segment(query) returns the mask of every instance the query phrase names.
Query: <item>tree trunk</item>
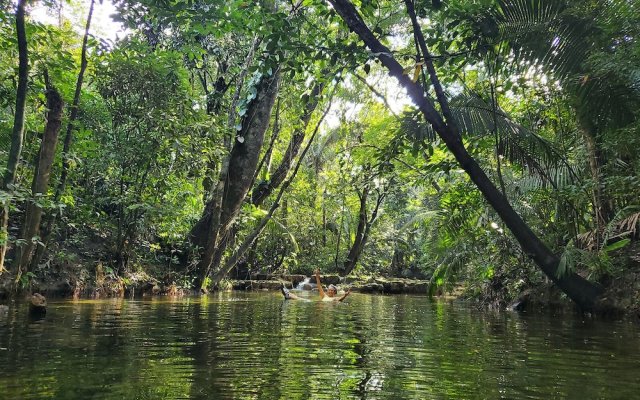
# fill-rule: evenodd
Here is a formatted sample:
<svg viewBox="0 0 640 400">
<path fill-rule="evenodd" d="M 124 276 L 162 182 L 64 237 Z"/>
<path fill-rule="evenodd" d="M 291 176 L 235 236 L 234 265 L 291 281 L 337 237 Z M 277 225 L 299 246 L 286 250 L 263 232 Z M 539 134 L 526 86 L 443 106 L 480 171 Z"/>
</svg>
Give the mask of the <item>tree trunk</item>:
<svg viewBox="0 0 640 400">
<path fill-rule="evenodd" d="M 212 281 L 214 285 L 218 284 L 231 270 L 256 240 L 264 229 L 269 220 L 272 218 L 273 214 L 279 206 L 281 200 L 283 195 L 295 178 L 302 162 L 319 130 L 320 125 L 328 113 L 330 107 L 329 105 L 316 126 L 312 135 L 308 143 L 300 156 L 290 177 L 282 184 L 278 193 L 272 205 L 266 215 L 265 215 L 254 229 L 244 240 L 237 250 L 214 275 Z M 284 201 L 284 212 L 287 210 L 286 200 Z M 286 221 L 286 216 L 282 218 Z"/>
<path fill-rule="evenodd" d="M 16 9 L 16 24 L 17 40 L 19 56 L 18 77 L 18 85 L 16 95 L 16 102 L 14 120 L 11 139 L 11 146 L 8 159 L 6 171 L 2 181 L 2 190 L 6 192 L 13 192 L 12 187 L 15 181 L 16 174 L 22 148 L 24 131 L 28 76 L 28 57 L 27 40 L 25 28 L 25 8 L 26 0 L 19 0 Z M 0 220 L 1 225 L 0 232 L 0 275 L 5 270 L 4 265 L 5 257 L 7 249 L 9 236 L 8 232 L 9 204 L 10 200 L 6 200 L 2 205 Z"/>
<path fill-rule="evenodd" d="M 77 119 L 84 75 L 88 64 L 87 52 L 89 32 L 95 3 L 95 0 L 91 0 L 85 27 L 82 45 L 80 70 L 78 74 L 73 101 L 70 109 L 70 113 L 63 144 L 62 157 L 62 169 L 54 197 L 53 202 L 58 204 L 66 187 L 70 165 L 69 158 L 73 135 L 74 124 Z M 37 267 L 45 252 L 47 244 L 55 226 L 57 214 L 55 213 L 45 219 L 42 229 L 41 241 L 32 260 L 31 269 Z"/>
<path fill-rule="evenodd" d="M 51 170 L 53 164 L 59 131 L 60 131 L 63 108 L 63 101 L 58 91 L 54 87 L 47 90 L 47 105 L 48 111 L 47 122 L 40 147 L 36 174 L 34 177 L 32 188 L 32 194 L 33 198 L 28 203 L 26 210 L 25 220 L 21 235 L 21 239 L 24 241 L 22 245 L 16 247 L 16 255 L 14 261 L 14 265 L 16 272 L 16 281 L 18 283 L 23 273 L 27 271 L 34 247 L 34 243 L 33 238 L 38 236 L 42 212 L 42 206 L 37 202 L 47 194 Z"/>
<path fill-rule="evenodd" d="M 84 76 L 88 63 L 87 54 L 87 46 L 91 22 L 95 0 L 91 0 L 84 33 L 81 54 L 81 64 L 76 83 L 73 102 L 71 108 L 69 118 L 66 129 L 64 140 L 62 156 L 63 160 L 60 179 L 56 189 L 55 198 L 56 202 L 60 199 L 65 188 L 70 166 L 69 159 L 70 151 L 73 138 L 73 134 L 74 124 L 77 119 Z"/>
<path fill-rule="evenodd" d="M 596 232 L 595 236 L 596 242 L 594 247 L 598 250 L 601 246 L 605 229 L 610 220 L 612 213 L 611 208 L 605 199 L 602 190 L 603 186 L 601 173 L 602 159 L 602 152 L 596 138 L 596 129 L 587 117 L 578 112 L 578 120 L 581 127 L 581 132 L 584 139 L 587 151 L 590 171 L 593 182 L 592 195 L 593 218 Z"/>
<path fill-rule="evenodd" d="M 271 169 L 273 149 L 278 138 L 281 126 L 280 121 L 280 106 L 281 102 L 279 97 L 276 102 L 276 106 L 272 132 L 269 143 L 264 155 L 259 163 L 254 176 L 254 183 L 259 179 L 258 187 L 264 185 L 263 181 L 266 182 L 269 178 Z M 252 194 L 252 198 L 253 198 L 256 188 Z"/>
<path fill-rule="evenodd" d="M 241 125 L 241 129 L 237 134 L 229 157 L 227 173 L 220 182 L 224 186 L 221 198 L 214 196 L 206 206 L 208 213 L 203 216 L 204 222 L 197 224 L 198 232 L 191 231 L 198 236 L 193 237 L 193 242 L 200 244 L 202 248 L 200 260 L 197 267 L 197 288 L 203 290 L 216 254 L 220 240 L 227 232 L 237 215 L 250 188 L 258 162 L 265 132 L 269 124 L 271 112 L 278 92 L 279 78 L 279 71 L 275 71 L 272 75 L 263 77 L 257 88 L 257 95 L 250 105 Z M 217 218 L 216 208 L 220 210 Z"/>
<path fill-rule="evenodd" d="M 403 68 L 395 59 L 389 49 L 380 43 L 366 25 L 353 5 L 347 0 L 329 0 L 336 11 L 350 28 L 362 39 L 372 52 L 407 91 L 413 102 L 417 105 L 424 116 L 455 157 L 458 162 L 514 235 L 526 253 L 552 281 L 583 309 L 592 309 L 601 292 L 600 288 L 572 271 L 560 277 L 558 271 L 559 259 L 533 232 L 511 206 L 508 201 L 490 180 L 485 173 L 467 151 L 462 142 L 461 136 L 455 125 L 445 122 L 433 105 L 421 86 L 413 82 L 410 77 L 403 73 Z M 437 77 L 435 73 L 430 73 L 432 82 L 437 89 Z M 437 99 L 446 105 L 446 99 L 439 94 Z M 425 52 L 424 55 L 428 60 L 431 56 Z"/>
<path fill-rule="evenodd" d="M 358 222 L 355 238 L 346 259 L 344 261 L 341 273 L 343 275 L 347 275 L 354 269 L 365 242 L 364 234 L 367 222 L 367 201 L 369 193 L 369 188 L 365 185 L 362 191 L 359 195 L 360 202 Z"/>
<path fill-rule="evenodd" d="M 377 217 L 379 209 L 384 197 L 384 194 L 378 194 L 375 207 L 373 211 L 370 219 L 368 218 L 367 207 L 368 198 L 370 193 L 368 186 L 365 185 L 361 194 L 359 194 L 360 200 L 360 205 L 358 223 L 355 239 L 345 260 L 342 267 L 341 275 L 345 276 L 351 273 L 356 266 L 367 242 L 371 227 Z"/>
<path fill-rule="evenodd" d="M 230 154 L 223 159 L 218 175 L 218 179 L 214 187 L 212 180 L 206 177 L 203 185 L 207 193 L 205 196 L 205 206 L 202 216 L 193 226 L 188 236 L 190 244 L 196 248 L 200 258 L 199 265 L 209 243 L 215 246 L 217 239 L 222 199 L 230 161 Z M 260 39 L 256 37 L 253 41 L 245 60 L 243 69 L 236 82 L 235 92 L 230 105 L 227 121 L 227 126 L 230 132 L 235 130 L 236 108 L 246 76 L 254 57 L 255 51 L 260 43 Z M 231 144 L 230 135 L 224 134 L 224 148 L 231 151 Z M 194 286 L 201 289 L 204 278 L 197 276 Z M 216 168 L 209 166 L 209 171 L 213 171 Z M 213 259 L 213 254 L 205 256 Z"/>
<path fill-rule="evenodd" d="M 300 119 L 301 123 L 300 127 L 294 131 L 284 156 L 280 164 L 273 173 L 270 180 L 266 183 L 257 187 L 252 196 L 252 203 L 257 206 L 259 205 L 284 181 L 305 137 L 305 132 L 310 121 L 311 117 L 319 102 L 322 91 L 324 87 L 324 83 L 316 82 L 314 86 L 307 102 L 304 107 L 304 112 Z"/>
<path fill-rule="evenodd" d="M 326 235 L 327 229 L 326 207 L 325 201 L 326 193 L 326 188 L 323 193 L 322 202 L 322 241 L 323 247 L 326 247 L 327 243 L 327 233 Z"/>
</svg>

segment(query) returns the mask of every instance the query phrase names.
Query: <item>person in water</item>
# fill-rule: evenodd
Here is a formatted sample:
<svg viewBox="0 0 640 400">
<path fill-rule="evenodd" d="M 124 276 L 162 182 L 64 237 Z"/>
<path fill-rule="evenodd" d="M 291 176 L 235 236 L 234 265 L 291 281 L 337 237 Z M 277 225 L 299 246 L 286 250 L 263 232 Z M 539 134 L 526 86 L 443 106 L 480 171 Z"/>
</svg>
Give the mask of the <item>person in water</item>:
<svg viewBox="0 0 640 400">
<path fill-rule="evenodd" d="M 326 292 L 325 292 L 321 283 L 318 269 L 315 272 L 316 281 L 321 301 L 335 301 L 340 302 L 344 300 L 350 293 L 350 288 L 341 296 L 337 298 L 337 287 L 332 284 L 329 285 Z M 291 293 L 283 285 L 282 292 L 286 300 L 308 300 L 304 298 Z"/>
</svg>

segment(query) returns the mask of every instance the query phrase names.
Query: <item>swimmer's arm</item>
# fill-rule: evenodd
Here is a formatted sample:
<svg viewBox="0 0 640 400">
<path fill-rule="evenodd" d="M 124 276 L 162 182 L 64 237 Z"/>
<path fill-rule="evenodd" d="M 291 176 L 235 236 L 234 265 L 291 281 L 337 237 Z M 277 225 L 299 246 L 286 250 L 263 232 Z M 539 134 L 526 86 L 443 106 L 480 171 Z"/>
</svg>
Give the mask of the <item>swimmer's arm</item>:
<svg viewBox="0 0 640 400">
<path fill-rule="evenodd" d="M 345 293 L 345 294 L 338 299 L 339 302 L 341 302 L 351 293 L 351 289 L 349 288 Z"/>
<path fill-rule="evenodd" d="M 325 297 L 325 293 L 322 286 L 320 279 L 319 270 L 317 269 L 316 268 L 315 273 L 316 281 L 319 292 L 320 297 L 321 299 Z"/>
</svg>

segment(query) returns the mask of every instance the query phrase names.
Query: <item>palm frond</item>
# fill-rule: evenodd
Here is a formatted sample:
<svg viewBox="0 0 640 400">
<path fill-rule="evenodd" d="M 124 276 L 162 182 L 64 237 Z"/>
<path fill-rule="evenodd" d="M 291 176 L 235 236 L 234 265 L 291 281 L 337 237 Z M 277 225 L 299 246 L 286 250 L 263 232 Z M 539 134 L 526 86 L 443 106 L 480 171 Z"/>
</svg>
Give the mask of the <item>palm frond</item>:
<svg viewBox="0 0 640 400">
<path fill-rule="evenodd" d="M 566 2 L 559 0 L 500 0 L 498 10 L 498 23 L 501 39 L 511 43 L 511 48 L 515 57 L 516 65 L 536 64 L 541 66 L 548 72 L 552 72 L 556 76 L 566 76 L 570 73 L 576 71 L 585 59 L 589 45 L 587 41 L 587 35 L 592 26 L 577 21 L 575 17 L 565 12 L 567 6 Z"/>
<path fill-rule="evenodd" d="M 618 241 L 626 238 L 631 239 L 637 238 L 640 231 L 640 213 L 637 206 L 632 207 L 628 207 L 620 211 L 613 220 L 609 223 L 605 229 L 605 234 L 601 246 L 604 247 L 609 243 Z M 578 235 L 576 243 L 576 247 L 582 249 L 591 251 L 598 250 L 597 245 L 598 236 L 597 231 L 593 230 Z"/>
<path fill-rule="evenodd" d="M 300 251 L 299 248 L 298 244 L 294 235 L 291 230 L 287 228 L 284 224 L 277 219 L 273 217 L 268 221 L 268 224 L 272 224 L 275 227 L 280 228 L 277 230 L 280 230 L 288 239 L 297 253 Z"/>
<path fill-rule="evenodd" d="M 415 143 L 425 141 L 431 141 L 435 140 L 436 136 L 435 132 L 430 125 L 425 122 L 423 117 L 419 110 L 411 110 L 403 113 L 400 118 L 400 132 L 411 142 Z"/>
<path fill-rule="evenodd" d="M 575 105 L 584 115 L 590 116 L 599 129 L 619 128 L 633 121 L 640 103 L 640 71 L 637 67 L 637 57 L 633 56 L 629 39 L 638 35 L 640 8 L 635 2 L 616 0 L 601 2 L 590 6 L 585 4 L 574 5 L 562 0 L 500 0 L 496 24 L 500 30 L 500 39 L 509 43 L 514 61 L 508 67 L 525 69 L 535 65 L 547 73 L 564 81 L 564 85 L 572 91 L 579 100 Z M 613 33 L 604 31 L 606 26 L 619 26 L 621 21 L 625 21 L 632 26 L 622 26 Z"/>
<path fill-rule="evenodd" d="M 428 210 L 424 210 L 412 215 L 412 216 L 396 230 L 399 232 L 401 232 L 411 228 L 422 222 L 427 221 L 433 218 L 436 218 L 442 215 L 441 211 Z"/>
<path fill-rule="evenodd" d="M 615 129 L 627 126 L 637 118 L 637 111 L 640 106 L 640 92 L 633 87 L 628 85 L 621 81 L 610 71 L 603 70 L 592 76 L 585 76 L 581 82 L 577 82 L 574 91 L 577 97 L 581 99 L 580 104 L 580 112 L 589 118 L 599 130 Z"/>
<path fill-rule="evenodd" d="M 579 178 L 568 164 L 560 164 L 554 167 L 547 167 L 544 176 L 533 174 L 524 176 L 517 181 L 517 185 L 520 191 L 524 193 L 541 189 L 546 188 L 551 184 L 555 189 L 560 189 L 576 184 Z"/>
<path fill-rule="evenodd" d="M 640 211 L 638 211 L 638 207 L 628 207 L 617 213 L 617 214 L 611 222 L 607 225 L 605 235 L 605 241 L 618 240 L 627 237 L 635 238 L 638 233 L 638 225 L 640 221 Z"/>
<path fill-rule="evenodd" d="M 564 158 L 554 148 L 552 144 L 529 129 L 517 123 L 503 110 L 499 108 L 494 111 L 492 105 L 474 93 L 463 92 L 450 101 L 450 107 L 454 117 L 463 134 L 478 136 L 492 135 L 497 129 L 498 137 L 498 153 L 513 163 L 520 166 L 541 178 L 541 182 L 555 186 L 559 183 L 566 182 L 576 176 Z M 411 112 L 403 115 L 400 128 L 408 139 L 416 141 L 429 140 L 435 136 L 432 127 L 421 120 L 418 116 Z"/>
<path fill-rule="evenodd" d="M 442 256 L 440 262 L 434 271 L 429 282 L 429 287 L 428 291 L 430 296 L 433 296 L 439 288 L 446 287 L 451 288 L 456 279 L 460 274 L 468 265 L 469 260 L 473 258 L 475 252 L 467 250 L 465 246 L 454 246 Z"/>
</svg>

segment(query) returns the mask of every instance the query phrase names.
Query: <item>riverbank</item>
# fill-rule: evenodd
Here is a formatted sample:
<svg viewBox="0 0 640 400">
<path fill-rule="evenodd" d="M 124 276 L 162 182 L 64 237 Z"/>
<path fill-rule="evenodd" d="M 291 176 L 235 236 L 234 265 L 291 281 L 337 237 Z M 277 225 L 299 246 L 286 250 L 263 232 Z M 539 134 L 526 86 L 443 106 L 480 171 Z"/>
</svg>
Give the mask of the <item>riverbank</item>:
<svg viewBox="0 0 640 400">
<path fill-rule="evenodd" d="M 85 267 L 67 268 L 49 271 L 45 274 L 31 276 L 30 285 L 21 287 L 17 296 L 39 292 L 49 298 L 92 298 L 158 296 L 185 296 L 198 294 L 192 288 L 192 282 L 183 275 L 169 272 L 164 268 L 151 266 L 143 270 L 152 272 L 133 272 L 118 276 L 112 269 L 97 261 L 92 271 Z M 403 294 L 428 295 L 432 294 L 439 297 L 462 298 L 476 304 L 478 308 L 495 310 L 571 312 L 576 311 L 575 305 L 550 281 L 531 287 L 526 287 L 515 295 L 509 296 L 502 286 L 497 287 L 489 281 L 481 291 L 472 292 L 462 284 L 445 291 L 429 292 L 429 280 L 374 276 L 341 277 L 336 274 L 325 274 L 320 277 L 324 285 L 335 284 L 342 290 L 350 288 L 352 292 L 388 295 Z M 596 314 L 616 318 L 625 315 L 640 321 L 640 272 L 617 277 L 608 284 L 595 311 Z M 238 279 L 225 280 L 214 290 L 223 291 L 279 291 L 282 286 L 304 290 L 315 290 L 315 278 L 301 274 L 277 274 L 258 273 L 245 275 Z M 12 288 L 13 283 L 8 273 L 0 277 L 0 300 L 8 298 L 15 294 Z"/>
<path fill-rule="evenodd" d="M 37 292 L 49 297 L 99 298 L 104 297 L 160 295 L 178 296 L 191 295 L 196 293 L 174 277 L 169 275 L 162 278 L 156 278 L 144 273 L 130 273 L 121 278 L 111 274 L 106 276 L 103 267 L 97 266 L 95 279 L 74 280 L 69 277 L 46 283 L 33 280 L 31 287 L 20 290 L 20 292 Z M 343 288 L 349 287 L 353 292 L 387 294 L 428 294 L 429 281 L 423 280 L 400 278 L 368 277 L 352 278 L 342 278 L 334 274 L 321 275 L 322 284 L 333 284 Z M 313 278 L 299 274 L 254 274 L 244 279 L 224 280 L 216 290 L 237 290 L 241 291 L 262 290 L 268 290 L 279 291 L 282 285 L 289 289 L 315 290 L 316 284 Z M 10 297 L 11 293 L 11 281 L 5 278 L 0 283 L 0 299 Z"/>
</svg>

